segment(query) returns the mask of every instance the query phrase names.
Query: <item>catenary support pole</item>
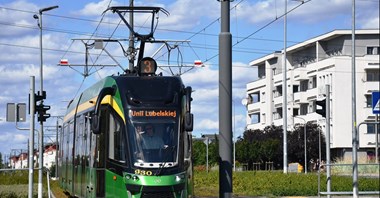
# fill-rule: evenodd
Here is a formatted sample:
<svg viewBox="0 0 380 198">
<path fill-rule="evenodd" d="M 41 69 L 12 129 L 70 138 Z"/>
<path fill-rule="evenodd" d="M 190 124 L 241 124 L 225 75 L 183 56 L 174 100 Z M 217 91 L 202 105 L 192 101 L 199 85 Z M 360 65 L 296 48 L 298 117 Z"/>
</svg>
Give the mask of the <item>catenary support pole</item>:
<svg viewBox="0 0 380 198">
<path fill-rule="evenodd" d="M 135 57 L 134 55 L 135 51 L 134 44 L 134 34 L 132 30 L 130 30 L 129 35 L 129 46 L 128 50 L 129 54 L 129 70 L 131 71 L 133 70 Z M 134 26 L 134 15 L 133 8 L 129 13 L 129 23 L 133 30 Z M 128 6 L 133 7 L 134 5 L 134 0 L 130 0 L 130 5 Z"/>
<path fill-rule="evenodd" d="M 43 26 L 42 21 L 42 17 L 43 13 L 48 11 L 54 9 L 58 8 L 58 6 L 51 6 L 49 7 L 43 8 L 39 10 L 39 15 L 38 19 L 39 19 L 40 39 L 40 94 L 43 95 L 43 54 L 42 35 Z M 43 123 L 41 120 L 40 124 L 39 141 L 39 166 L 38 185 L 38 198 L 42 198 L 42 194 L 43 188 L 42 189 L 43 165 Z M 44 106 L 43 105 L 43 99 L 41 99 L 40 105 Z"/>
<path fill-rule="evenodd" d="M 219 197 L 224 198 L 232 196 L 232 36 L 230 32 L 230 0 L 220 0 L 221 4 L 221 31 L 219 35 Z"/>
<path fill-rule="evenodd" d="M 35 101 L 35 78 L 34 76 L 30 76 L 30 90 L 29 94 L 30 98 L 29 105 L 30 118 L 29 147 L 29 172 L 28 191 L 28 198 L 33 198 L 33 175 L 34 169 L 33 171 L 34 165 L 34 141 L 35 115 L 34 113 L 35 109 L 35 105 L 34 107 Z"/>
<path fill-rule="evenodd" d="M 283 100 L 282 110 L 283 122 L 283 173 L 288 173 L 288 168 L 287 141 L 287 82 L 287 74 L 287 68 L 286 64 L 287 60 L 286 61 L 287 40 L 287 0 L 285 0 L 284 24 L 284 42 L 283 61 L 283 67 L 282 71 L 283 75 L 282 94 Z"/>
<path fill-rule="evenodd" d="M 331 165 L 330 154 L 330 85 L 327 84 L 326 87 L 326 168 L 327 186 L 327 193 L 330 193 L 331 191 L 331 168 L 330 163 Z M 332 196 L 330 194 L 326 196 L 329 198 Z M 321 162 L 320 164 L 322 164 Z"/>
<path fill-rule="evenodd" d="M 359 196 L 358 183 L 358 166 L 357 157 L 358 141 L 357 132 L 356 127 L 357 129 L 356 116 L 356 76 L 355 55 L 356 57 L 355 48 L 355 0 L 352 0 L 352 41 L 351 48 L 352 76 L 352 156 L 353 166 L 352 170 L 353 180 L 353 197 L 356 198 L 360 197 Z"/>
<path fill-rule="evenodd" d="M 43 161 L 43 151 L 42 153 L 43 147 L 43 122 L 40 122 L 40 127 L 38 139 L 39 145 L 38 149 L 39 153 L 38 165 L 39 170 L 38 171 L 38 198 L 42 198 L 42 192 L 43 190 L 42 181 L 43 171 L 42 173 Z M 43 54 L 42 35 L 42 13 L 43 13 L 40 9 L 39 14 L 39 19 L 40 39 L 40 95 L 43 95 Z M 42 106 L 43 104 L 43 98 L 40 103 Z"/>
</svg>

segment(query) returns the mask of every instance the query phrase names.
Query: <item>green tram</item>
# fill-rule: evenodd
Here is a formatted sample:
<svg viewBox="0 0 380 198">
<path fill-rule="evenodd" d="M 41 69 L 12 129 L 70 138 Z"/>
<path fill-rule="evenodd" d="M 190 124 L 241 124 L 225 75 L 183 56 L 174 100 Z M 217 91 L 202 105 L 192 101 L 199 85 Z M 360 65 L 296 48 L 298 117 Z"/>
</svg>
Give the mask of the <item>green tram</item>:
<svg viewBox="0 0 380 198">
<path fill-rule="evenodd" d="M 193 115 L 191 111 L 191 87 L 185 87 L 180 77 L 176 76 L 164 76 L 155 74 L 157 65 L 153 58 L 142 58 L 137 67 L 137 72 L 115 76 L 109 76 L 90 87 L 69 103 L 64 120 L 62 132 L 60 136 L 59 167 L 59 182 L 64 191 L 75 197 L 193 197 L 193 169 L 191 157 L 192 148 L 191 133 L 193 129 Z M 144 138 L 148 138 L 148 127 L 154 129 L 154 136 L 159 139 L 147 143 Z"/>
</svg>

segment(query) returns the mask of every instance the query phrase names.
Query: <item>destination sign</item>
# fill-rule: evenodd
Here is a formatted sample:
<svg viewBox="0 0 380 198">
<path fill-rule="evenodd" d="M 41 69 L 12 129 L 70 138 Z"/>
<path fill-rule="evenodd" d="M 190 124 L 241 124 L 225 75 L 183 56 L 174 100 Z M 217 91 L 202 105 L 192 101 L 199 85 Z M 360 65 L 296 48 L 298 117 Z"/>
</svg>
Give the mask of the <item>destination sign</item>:
<svg viewBox="0 0 380 198">
<path fill-rule="evenodd" d="M 130 116 L 133 117 L 176 117 L 176 111 L 174 110 L 141 110 L 135 111 L 137 110 L 131 110 L 130 112 Z"/>
</svg>

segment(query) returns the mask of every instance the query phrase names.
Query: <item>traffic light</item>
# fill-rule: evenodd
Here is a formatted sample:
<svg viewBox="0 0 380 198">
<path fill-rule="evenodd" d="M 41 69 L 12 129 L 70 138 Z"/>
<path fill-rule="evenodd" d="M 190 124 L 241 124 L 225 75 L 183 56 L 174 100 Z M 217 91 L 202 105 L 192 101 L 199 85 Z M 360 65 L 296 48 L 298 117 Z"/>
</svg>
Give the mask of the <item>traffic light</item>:
<svg viewBox="0 0 380 198">
<path fill-rule="evenodd" d="M 39 93 L 35 94 L 35 102 L 34 100 L 35 112 L 33 113 L 37 113 L 39 123 L 40 122 L 45 122 L 47 118 L 51 117 L 49 116 L 51 115 L 46 112 L 50 109 L 50 106 L 46 105 L 43 105 L 42 100 L 46 99 L 46 92 L 44 91 L 41 92 L 43 93 L 37 92 Z M 38 101 L 42 101 L 41 102 L 38 106 L 37 103 Z"/>
<path fill-rule="evenodd" d="M 318 109 L 316 109 L 316 113 L 322 115 L 322 117 L 326 117 L 326 99 L 325 99 L 318 101 L 317 99 L 316 104 L 317 106 L 321 106 L 321 109 L 316 108 Z"/>
<path fill-rule="evenodd" d="M 41 122 L 45 122 L 47 118 L 51 117 L 49 116 L 51 115 L 47 113 L 47 110 L 51 109 L 50 108 L 50 106 L 49 105 L 45 105 L 41 104 L 36 106 L 36 112 L 38 113 L 37 117 L 38 115 L 38 121 Z"/>
<path fill-rule="evenodd" d="M 42 92 L 41 96 L 39 90 L 36 95 L 35 93 L 35 102 L 36 102 L 46 99 L 46 91 L 42 91 Z"/>
</svg>

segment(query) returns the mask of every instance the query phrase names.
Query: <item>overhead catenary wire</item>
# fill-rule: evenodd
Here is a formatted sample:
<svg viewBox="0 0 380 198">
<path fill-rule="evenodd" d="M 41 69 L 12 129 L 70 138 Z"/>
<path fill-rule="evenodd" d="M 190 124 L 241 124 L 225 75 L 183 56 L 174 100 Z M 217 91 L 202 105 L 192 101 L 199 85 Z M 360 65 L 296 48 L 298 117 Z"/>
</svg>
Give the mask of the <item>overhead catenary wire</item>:
<svg viewBox="0 0 380 198">
<path fill-rule="evenodd" d="M 259 38 L 252 38 L 252 35 L 247 36 L 249 37 L 242 37 L 238 36 L 238 43 L 234 44 L 233 52 L 234 51 L 235 52 L 250 53 L 249 51 L 252 50 L 256 50 L 256 52 L 251 53 L 252 54 L 266 54 L 265 50 L 269 52 L 271 50 L 262 49 L 258 49 L 263 52 L 258 52 L 257 53 L 257 49 L 253 49 L 251 49 L 247 48 L 243 50 L 236 50 L 241 48 L 236 47 L 239 42 L 240 44 L 244 38 L 244 40 L 251 39 L 261 39 Z M 207 34 L 205 30 L 209 27 L 207 25 L 206 28 L 204 28 L 199 32 L 195 34 L 200 35 L 207 35 L 216 36 L 218 35 L 212 34 Z M 82 19 L 71 17 L 63 17 L 66 18 L 71 18 L 77 20 L 91 21 L 94 22 L 98 20 L 92 20 Z M 200 49 L 203 47 L 196 46 L 192 43 L 192 50 L 195 52 L 194 48 L 195 49 Z M 283 42 L 280 40 L 268 39 L 263 39 L 263 40 L 268 41 L 279 42 Z M 202 44 L 205 46 L 204 49 L 208 49 L 212 50 L 213 49 L 212 47 L 208 48 L 205 47 L 209 46 L 213 46 L 209 44 Z M 235 5 L 232 9 L 234 9 L 234 7 L 236 11 L 236 6 L 242 2 L 244 1 L 240 1 L 239 3 Z M 190 33 L 192 32 L 181 31 L 177 31 L 176 32 L 186 33 Z M 74 34 L 78 32 L 76 32 L 65 31 L 65 33 L 72 33 Z M 55 29 L 45 29 L 48 31 L 55 31 Z M 47 14 L 45 15 L 52 16 L 58 16 L 56 15 Z M 213 57 L 206 59 L 206 61 L 213 59 L 211 58 Z M 109 22 L 104 22 L 103 20 L 103 23 L 111 23 Z M 27 26 L 23 26 L 21 27 L 25 27 L 29 28 Z M 199 58 L 197 59 L 200 59 L 198 55 L 195 55 Z M 19 11 L 20 10 L 14 9 L 15 10 Z M 31 13 L 35 13 L 33 12 L 28 12 Z M 58 17 L 62 17 L 64 16 L 60 16 Z M 6 25 L 10 25 L 9 23 Z M 88 33 L 85 35 L 89 35 Z M 294 43 L 298 43 L 300 42 L 296 42 Z M 218 20 L 214 21 L 217 22 Z M 212 25 L 211 22 L 210 25 Z M 253 35 L 255 33 L 254 31 Z M 186 47 L 186 45 L 183 46 Z M 27 12 L 29 11 L 24 11 Z M 1 21 L 0 24 L 2 23 Z M 37 27 L 32 27 L 35 28 Z"/>
<path fill-rule="evenodd" d="M 39 49 L 38 47 L 12 44 L 6 43 L 0 43 L 0 45 L 12 47 L 18 47 L 36 50 L 40 50 Z M 64 53 L 64 52 L 76 54 L 85 54 L 84 52 L 74 51 L 70 51 L 62 50 L 47 48 L 43 48 L 44 51 L 60 52 Z M 256 54 L 260 54 L 264 55 L 269 53 L 264 51 L 262 52 L 256 51 L 252 51 L 248 49 L 246 50 L 240 50 L 237 52 L 243 53 Z M 188 48 L 190 48 L 194 49 L 195 48 L 203 49 L 203 46 L 197 47 L 192 46 Z M 343 54 L 341 58 L 339 56 L 337 59 L 341 60 L 345 59 Z M 379 61 L 376 59 L 366 59 L 369 61 Z M 182 62 L 185 64 L 191 64 L 194 62 Z M 214 63 L 209 63 L 210 65 L 214 65 L 215 66 L 219 64 Z M 125 56 L 116 56 L 114 57 L 122 58 Z M 210 49 L 217 50 L 217 48 L 208 48 Z M 298 56 L 294 56 L 297 57 L 305 57 L 302 55 Z M 250 66 L 245 66 L 245 67 L 249 68 L 253 68 Z M 233 67 L 238 67 L 240 66 L 233 65 Z M 157 59 L 157 61 L 160 61 L 162 59 Z M 359 46 L 362 47 L 367 47 L 365 46 Z M 106 55 L 101 55 L 104 56 L 108 56 Z M 359 47 L 358 44 L 357 47 Z M 182 46 L 185 47 L 187 46 Z"/>
</svg>

